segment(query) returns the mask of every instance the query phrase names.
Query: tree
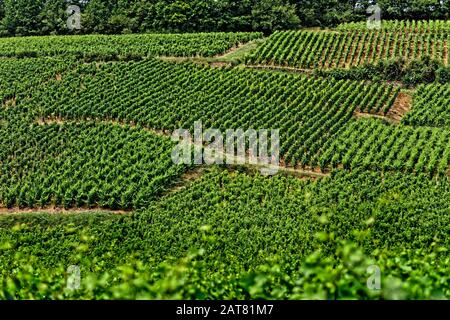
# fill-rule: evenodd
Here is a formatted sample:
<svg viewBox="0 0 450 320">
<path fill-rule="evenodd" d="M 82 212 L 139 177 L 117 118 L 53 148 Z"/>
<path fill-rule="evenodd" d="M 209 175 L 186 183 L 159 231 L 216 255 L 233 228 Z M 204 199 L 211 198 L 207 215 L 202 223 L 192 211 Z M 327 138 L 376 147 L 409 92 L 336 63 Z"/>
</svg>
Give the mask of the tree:
<svg viewBox="0 0 450 320">
<path fill-rule="evenodd" d="M 253 30 L 262 31 L 267 34 L 272 32 L 275 30 L 299 28 L 300 20 L 296 14 L 295 10 L 295 6 L 284 2 L 283 0 L 258 0 L 252 8 L 252 24 Z"/>
<path fill-rule="evenodd" d="M 333 26 L 340 23 L 362 19 L 361 10 L 361 1 L 322 0 L 291 0 L 296 6 L 297 10 L 297 14 L 305 26 L 320 26 L 324 27 Z"/>
<path fill-rule="evenodd" d="M 44 2 L 43 0 L 4 0 L 4 5 L 5 15 L 2 22 L 4 30 L 11 35 L 31 35 L 38 34 L 40 29 L 41 23 L 39 19 L 39 15 L 43 6 Z"/>
<path fill-rule="evenodd" d="M 63 0 L 47 0 L 44 4 L 38 18 L 40 22 L 41 28 L 39 34 L 62 34 L 66 33 L 67 29 L 67 16 L 66 12 L 67 8 L 67 1 Z"/>
<path fill-rule="evenodd" d="M 82 23 L 84 32 L 91 33 L 111 33 L 108 24 L 108 22 L 111 17 L 113 12 L 113 8 L 117 5 L 117 1 L 111 0 L 90 0 L 85 9 L 82 16 Z"/>
<path fill-rule="evenodd" d="M 267 34 L 279 29 L 297 28 L 300 24 L 304 27 L 333 27 L 340 23 L 366 20 L 366 10 L 370 4 L 376 3 L 381 7 L 383 19 L 448 19 L 450 11 L 450 0 L 271 0 L 104 0 L 0 0 L 0 35 L 65 34 L 69 32 L 66 23 L 68 16 L 66 12 L 68 4 L 82 7 L 82 32 L 112 34 L 136 32 L 169 32 L 262 31 Z"/>
</svg>

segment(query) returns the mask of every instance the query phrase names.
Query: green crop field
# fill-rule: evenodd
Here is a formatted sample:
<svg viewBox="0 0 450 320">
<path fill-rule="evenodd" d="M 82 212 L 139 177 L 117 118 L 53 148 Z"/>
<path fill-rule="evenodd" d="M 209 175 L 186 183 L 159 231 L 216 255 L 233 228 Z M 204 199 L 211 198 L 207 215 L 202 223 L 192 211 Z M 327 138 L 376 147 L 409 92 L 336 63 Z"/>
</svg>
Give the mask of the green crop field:
<svg viewBox="0 0 450 320">
<path fill-rule="evenodd" d="M 449 299 L 450 295 L 450 79 L 447 67 L 450 23 L 443 21 L 391 21 L 386 21 L 380 30 L 366 30 L 363 23 L 344 23 L 334 29 L 278 31 L 264 37 L 262 32 L 222 33 L 45 36 L 0 38 L 0 299 Z M 196 138 L 197 123 L 216 132 L 246 130 L 279 132 L 279 145 L 272 140 L 266 144 L 280 153 L 275 173 L 263 174 L 260 163 L 206 163 L 207 141 L 191 139 L 184 150 L 203 152 L 200 163 L 176 163 L 174 156 L 177 131 Z M 380 288 L 368 285 L 373 267 L 381 272 Z M 378 67 L 387 62 L 383 75 L 365 77 L 365 70 Z M 73 267 L 82 273 L 78 287 L 69 286 Z M 244 141 L 245 157 L 252 158 L 251 142 Z M 363 67 L 356 80 L 350 73 Z M 395 57 L 405 60 L 398 70 Z M 215 135 L 214 142 L 219 143 L 223 136 Z"/>
<path fill-rule="evenodd" d="M 287 31 L 277 32 L 270 36 L 263 46 L 248 58 L 250 64 L 277 65 L 308 69 L 321 68 L 326 69 L 339 67 L 346 68 L 353 66 L 361 66 L 365 64 L 373 64 L 383 60 L 402 58 L 408 61 L 413 61 L 428 55 L 444 64 L 448 64 L 448 32 L 425 33 L 421 32 L 395 32 L 390 30 L 360 31 L 356 30 L 352 31 Z"/>
<path fill-rule="evenodd" d="M 415 102 L 412 111 L 406 115 L 403 121 L 406 124 L 421 126 L 425 126 L 446 127 L 450 126 L 450 106 L 447 95 L 450 89 L 450 85 L 441 85 L 432 84 L 428 85 L 423 85 L 418 88 L 414 96 Z"/>
<path fill-rule="evenodd" d="M 140 56 L 166 55 L 173 56 L 212 56 L 224 53 L 229 49 L 236 45 L 260 38 L 261 33 L 199 33 L 197 34 L 145 34 L 116 36 L 118 35 L 68 36 L 29 37 L 6 39 L 0 39 L 0 57 L 33 57 L 66 55 L 85 56 L 125 56 L 129 55 Z"/>
<path fill-rule="evenodd" d="M 450 31 L 450 22 L 447 20 L 384 20 L 381 24 L 381 29 L 384 30 L 394 32 L 419 33 L 444 33 Z M 350 23 L 344 23 L 339 25 L 336 29 L 340 31 L 355 31 L 353 30 L 362 31 L 367 30 L 367 22 L 352 22 Z"/>
</svg>

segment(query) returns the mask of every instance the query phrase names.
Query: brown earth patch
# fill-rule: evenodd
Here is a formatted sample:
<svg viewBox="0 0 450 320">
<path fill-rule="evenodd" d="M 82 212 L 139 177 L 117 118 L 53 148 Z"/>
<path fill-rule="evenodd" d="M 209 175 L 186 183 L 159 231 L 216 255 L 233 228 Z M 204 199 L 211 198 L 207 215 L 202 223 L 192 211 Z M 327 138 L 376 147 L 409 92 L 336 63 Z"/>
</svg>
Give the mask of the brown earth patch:
<svg viewBox="0 0 450 320">
<path fill-rule="evenodd" d="M 58 124 L 63 124 L 67 122 L 59 118 L 51 118 L 53 119 L 45 118 L 41 118 L 36 121 L 36 123 L 39 125 Z"/>
<path fill-rule="evenodd" d="M 267 70 L 280 71 L 284 71 L 296 73 L 305 73 L 310 74 L 314 72 L 314 70 L 312 69 L 307 69 L 291 67 L 282 66 L 274 65 L 245 65 L 246 68 L 254 69 Z"/>
<path fill-rule="evenodd" d="M 199 179 L 207 170 L 208 169 L 204 166 L 197 166 L 190 170 L 189 170 L 183 174 L 181 176 L 177 182 L 162 196 L 165 196 L 170 195 L 180 191 L 184 189 L 190 185 L 193 182 Z"/>
<path fill-rule="evenodd" d="M 443 50 L 443 55 L 444 63 L 447 67 L 448 65 L 448 42 L 446 41 L 444 41 Z"/>
<path fill-rule="evenodd" d="M 400 92 L 397 96 L 395 101 L 393 105 L 386 115 L 379 113 L 375 113 L 363 112 L 359 109 L 355 110 L 354 115 L 357 118 L 375 118 L 383 120 L 393 124 L 398 124 L 406 113 L 407 113 L 411 110 L 412 102 L 412 98 L 410 94 L 405 92 Z"/>
<path fill-rule="evenodd" d="M 208 66 L 214 68 L 231 67 L 232 63 L 231 62 L 219 61 L 211 61 L 207 58 L 189 57 L 165 57 L 161 56 L 157 58 L 159 59 L 166 62 L 176 63 L 191 62 L 200 65 L 204 66 Z"/>
<path fill-rule="evenodd" d="M 16 98 L 15 96 L 11 98 L 6 100 L 5 101 L 3 104 L 4 107 L 15 107 L 16 105 Z"/>
<path fill-rule="evenodd" d="M 57 124 L 61 125 L 68 124 L 75 124 L 80 123 L 84 121 L 108 124 L 122 126 L 128 126 L 134 128 L 138 127 L 134 122 L 130 122 L 111 120 L 100 120 L 88 118 L 80 120 L 67 120 L 63 118 L 44 118 L 40 118 L 35 121 L 39 125 L 46 125 Z M 150 132 L 159 136 L 163 136 L 170 137 L 171 133 L 169 130 L 163 130 L 147 128 L 141 128 L 145 131 Z"/>
<path fill-rule="evenodd" d="M 231 65 L 230 63 L 222 62 L 213 62 L 209 64 L 211 67 L 215 68 L 230 67 Z"/>
<path fill-rule="evenodd" d="M 412 96 L 408 93 L 404 92 L 400 92 L 397 97 L 392 107 L 385 116 L 396 122 L 400 122 L 404 115 L 410 111 L 412 107 Z"/>
</svg>

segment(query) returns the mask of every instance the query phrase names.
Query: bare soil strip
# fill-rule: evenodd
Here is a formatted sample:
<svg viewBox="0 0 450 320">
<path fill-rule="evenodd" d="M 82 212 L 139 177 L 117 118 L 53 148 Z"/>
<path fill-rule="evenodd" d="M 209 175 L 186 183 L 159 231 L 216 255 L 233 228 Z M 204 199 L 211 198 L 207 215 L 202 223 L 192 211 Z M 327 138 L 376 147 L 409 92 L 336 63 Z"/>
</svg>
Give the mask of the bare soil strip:
<svg viewBox="0 0 450 320">
<path fill-rule="evenodd" d="M 395 101 L 393 105 L 386 115 L 378 113 L 374 113 L 362 112 L 360 110 L 356 110 L 353 115 L 357 118 L 375 118 L 383 120 L 388 122 L 392 124 L 399 124 L 404 115 L 410 111 L 412 106 L 412 97 L 409 93 L 405 92 L 400 92 L 397 96 Z"/>
<path fill-rule="evenodd" d="M 412 107 L 412 96 L 408 93 L 404 92 L 400 92 L 397 97 L 392 107 L 388 112 L 386 116 L 391 119 L 396 123 L 400 122 L 404 115 L 410 111 Z"/>
<path fill-rule="evenodd" d="M 247 51 L 243 49 L 251 48 L 255 45 L 255 41 L 251 41 L 249 42 L 243 43 L 239 43 L 238 45 L 233 47 L 223 54 L 221 54 L 214 56 L 214 58 L 225 59 L 231 57 L 241 51 Z"/>
<path fill-rule="evenodd" d="M 208 59 L 210 58 L 194 57 L 177 57 L 161 56 L 157 58 L 164 62 L 179 63 L 189 62 L 204 66 L 209 66 L 213 68 L 229 67 L 233 66 L 231 61 L 218 61 L 214 60 L 217 58 Z"/>
<path fill-rule="evenodd" d="M 291 67 L 272 65 L 246 65 L 247 68 L 254 69 L 270 70 L 277 71 L 284 71 L 297 73 L 310 74 L 311 74 L 315 71 L 312 69 L 306 69 Z"/>
<path fill-rule="evenodd" d="M 159 56 L 157 58 L 163 61 L 176 63 L 189 62 L 212 67 L 232 67 L 230 66 L 241 64 L 246 54 L 257 48 L 261 42 L 261 38 L 257 40 L 252 41 L 245 43 L 241 43 L 225 52 L 224 54 L 217 55 L 213 57 L 203 57 L 199 56 L 189 57 Z"/>
<path fill-rule="evenodd" d="M 206 58 L 198 57 L 184 57 L 166 56 L 159 56 L 156 58 L 162 61 L 176 63 L 191 62 L 204 65 L 208 64 L 208 60 L 207 62 Z"/>
<path fill-rule="evenodd" d="M 4 107 L 8 108 L 9 107 L 15 107 L 17 102 L 16 103 L 16 98 L 15 96 L 11 98 L 4 101 L 3 106 Z"/>
<path fill-rule="evenodd" d="M 206 168 L 203 166 L 198 166 L 193 169 L 189 170 L 182 175 L 179 179 L 173 186 L 173 187 L 163 194 L 162 197 L 167 197 L 165 196 L 171 195 L 180 191 L 186 188 L 193 182 L 197 180 L 206 172 Z"/>
<path fill-rule="evenodd" d="M 397 124 L 398 122 L 389 117 L 377 114 L 369 113 L 365 112 L 356 111 L 355 110 L 354 115 L 356 118 L 374 118 L 383 120 L 393 124 Z"/>
<path fill-rule="evenodd" d="M 449 65 L 448 52 L 448 42 L 446 41 L 444 41 L 443 52 L 444 65 L 448 66 Z"/>
<path fill-rule="evenodd" d="M 78 124 L 86 122 L 92 122 L 106 124 L 116 125 L 124 127 L 127 126 L 133 128 L 137 128 L 136 124 L 132 122 L 128 123 L 123 121 L 109 120 L 100 120 L 87 118 L 82 120 L 67 120 L 63 118 L 55 118 L 40 118 L 35 122 L 39 125 L 46 125 L 57 124 L 61 125 L 68 124 Z M 170 137 L 171 132 L 167 130 L 158 130 L 144 127 L 143 130 L 150 132 L 159 136 Z"/>
</svg>

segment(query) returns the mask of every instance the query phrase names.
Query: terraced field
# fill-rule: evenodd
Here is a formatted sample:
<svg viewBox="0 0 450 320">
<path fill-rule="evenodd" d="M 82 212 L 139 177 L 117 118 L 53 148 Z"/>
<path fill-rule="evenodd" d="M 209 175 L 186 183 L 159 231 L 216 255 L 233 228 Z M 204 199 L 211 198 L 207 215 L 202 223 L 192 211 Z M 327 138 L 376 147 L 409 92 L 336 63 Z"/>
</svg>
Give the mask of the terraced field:
<svg viewBox="0 0 450 320">
<path fill-rule="evenodd" d="M 414 106 L 410 113 L 409 112 L 403 120 L 403 123 L 411 125 L 420 126 L 450 127 L 450 113 L 449 98 L 448 94 L 450 89 L 450 85 L 440 85 L 432 84 L 430 85 L 423 85 L 417 88 L 414 98 Z"/>
<path fill-rule="evenodd" d="M 151 56 L 158 55 L 181 56 L 212 56 L 225 53 L 229 49 L 242 43 L 261 38 L 263 34 L 257 33 L 214 33 L 206 34 L 198 33 L 196 34 L 150 34 L 114 36 L 101 35 L 83 36 L 60 36 L 38 37 L 24 37 L 4 39 L 0 39 L 0 57 L 7 57 L 26 56 L 36 57 L 62 55 L 67 56 L 73 55 L 82 57 L 86 56 L 116 58 L 122 56 Z"/>
<path fill-rule="evenodd" d="M 450 22 L 447 20 L 383 20 L 381 24 L 381 30 L 393 32 L 406 33 L 445 33 L 450 31 Z M 362 31 L 367 30 L 367 22 L 353 22 L 351 23 L 346 23 L 339 25 L 336 29 L 340 31 Z"/>
<path fill-rule="evenodd" d="M 427 55 L 447 66 L 448 63 L 448 33 L 443 32 L 427 33 L 419 33 L 397 32 L 381 30 L 377 31 L 286 31 L 276 32 L 256 51 L 248 59 L 248 64 L 289 66 L 304 69 L 313 69 L 348 68 L 352 66 L 361 66 L 367 64 L 374 64 L 380 61 L 398 58 L 402 58 L 408 61 L 418 60 Z"/>
<path fill-rule="evenodd" d="M 450 297 L 448 219 L 450 215 L 450 134 L 447 103 L 448 85 L 435 83 L 406 88 L 399 82 L 338 80 L 306 73 L 269 70 L 274 65 L 313 69 L 347 67 L 397 56 L 412 60 L 429 54 L 447 63 L 447 25 L 441 22 L 416 24 L 393 22 L 380 31 L 365 32 L 356 25 L 339 26 L 338 30 L 277 32 L 262 41 L 260 33 L 222 34 L 91 36 L 0 39 L 0 97 L 0 295 L 2 299 L 381 299 L 444 299 Z M 179 128 L 194 132 L 194 123 L 201 120 L 203 127 L 225 130 L 280 130 L 280 171 L 267 178 L 253 165 L 209 165 L 175 164 L 171 156 L 176 144 L 170 135 Z M 382 271 L 381 290 L 374 290 L 367 286 L 367 267 L 376 265 Z M 81 270 L 80 289 L 68 290 L 67 267 L 75 266 Z M 217 66 L 218 56 L 239 45 L 240 49 L 232 53 L 233 66 Z M 257 64 L 268 70 L 249 69 L 249 64 Z"/>
<path fill-rule="evenodd" d="M 367 112 L 388 112 L 395 99 L 399 89 L 391 85 L 371 85 L 358 82 L 315 79 L 303 76 L 229 69 L 224 70 L 199 67 L 192 64 L 174 64 L 152 60 L 138 63 L 116 63 L 103 65 L 99 68 L 85 66 L 61 80 L 44 87 L 42 93 L 36 92 L 32 99 L 23 104 L 30 109 L 36 108 L 37 117 L 78 120 L 88 119 L 111 120 L 128 123 L 134 123 L 150 129 L 172 131 L 178 128 L 192 128 L 195 121 L 202 121 L 204 126 L 223 130 L 244 128 L 261 129 L 280 129 L 282 155 L 294 166 L 298 164 L 308 165 L 318 154 L 323 145 L 345 126 L 357 108 Z"/>
</svg>

